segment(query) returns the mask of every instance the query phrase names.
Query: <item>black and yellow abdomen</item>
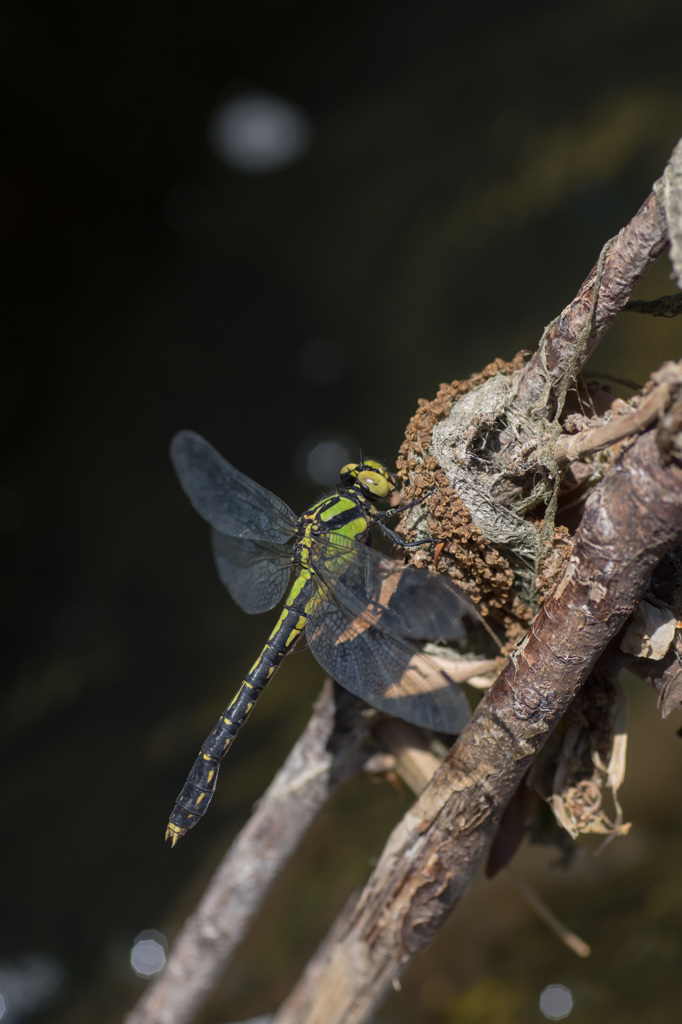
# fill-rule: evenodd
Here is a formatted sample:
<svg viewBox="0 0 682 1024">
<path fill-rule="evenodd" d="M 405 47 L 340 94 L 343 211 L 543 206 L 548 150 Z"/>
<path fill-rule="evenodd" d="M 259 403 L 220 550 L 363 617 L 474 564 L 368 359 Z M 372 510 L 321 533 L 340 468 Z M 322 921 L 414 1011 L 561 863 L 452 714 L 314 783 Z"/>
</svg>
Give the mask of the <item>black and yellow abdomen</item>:
<svg viewBox="0 0 682 1024">
<path fill-rule="evenodd" d="M 256 661 L 243 680 L 236 694 L 205 741 L 183 788 L 177 798 L 166 832 L 166 839 L 170 839 L 173 845 L 193 826 L 206 811 L 215 790 L 220 765 L 237 734 L 248 718 L 255 704 L 284 658 L 295 644 L 305 626 L 306 618 L 305 609 L 311 588 L 309 573 L 304 571 L 296 579 L 277 623 Z"/>
<path fill-rule="evenodd" d="M 278 621 L 256 661 L 244 679 L 237 693 L 204 743 L 184 786 L 177 798 L 166 832 L 173 845 L 194 825 L 206 811 L 216 787 L 220 764 L 257 701 L 287 653 L 292 649 L 305 626 L 309 605 L 315 601 L 315 589 L 309 564 L 311 538 L 334 531 L 351 539 L 364 535 L 368 528 L 368 519 L 358 512 L 363 501 L 360 496 L 332 495 L 317 502 L 300 517 L 297 526 L 298 539 L 292 551 L 291 564 L 298 572 Z"/>
</svg>

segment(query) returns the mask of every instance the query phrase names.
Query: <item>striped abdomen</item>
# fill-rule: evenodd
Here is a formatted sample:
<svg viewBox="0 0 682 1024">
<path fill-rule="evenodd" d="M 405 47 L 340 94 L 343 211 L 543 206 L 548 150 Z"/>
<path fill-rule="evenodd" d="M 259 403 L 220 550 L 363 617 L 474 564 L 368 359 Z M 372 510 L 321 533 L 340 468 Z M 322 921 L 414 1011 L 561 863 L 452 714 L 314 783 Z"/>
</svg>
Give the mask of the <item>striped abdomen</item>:
<svg viewBox="0 0 682 1024">
<path fill-rule="evenodd" d="M 243 681 L 237 693 L 204 743 L 184 786 L 177 798 L 165 835 L 173 844 L 197 823 L 208 807 L 216 785 L 220 764 L 237 734 L 249 715 L 256 701 L 303 630 L 306 619 L 304 612 L 309 595 L 309 577 L 302 575 L 293 586 L 281 615 L 258 658 Z"/>
</svg>

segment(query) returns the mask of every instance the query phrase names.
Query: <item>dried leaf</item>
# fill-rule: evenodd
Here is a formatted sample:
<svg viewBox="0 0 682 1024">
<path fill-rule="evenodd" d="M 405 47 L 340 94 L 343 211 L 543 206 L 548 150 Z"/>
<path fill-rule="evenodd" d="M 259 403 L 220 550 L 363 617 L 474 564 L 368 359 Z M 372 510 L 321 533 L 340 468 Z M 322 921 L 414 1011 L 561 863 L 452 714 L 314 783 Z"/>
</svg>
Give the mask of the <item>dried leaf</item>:
<svg viewBox="0 0 682 1024">
<path fill-rule="evenodd" d="M 676 618 L 672 610 L 655 606 L 646 601 L 641 601 L 621 642 L 621 648 L 624 652 L 638 657 L 661 661 L 667 652 L 674 639 L 677 625 Z"/>
<path fill-rule="evenodd" d="M 559 749 L 555 757 L 550 793 L 546 788 L 550 782 L 546 763 L 541 774 L 531 774 L 531 782 L 549 802 L 557 822 L 574 839 L 583 834 L 602 834 L 610 838 L 628 833 L 631 824 L 623 822 L 622 810 L 618 800 L 618 792 L 625 775 L 627 741 L 625 695 L 619 684 L 609 679 L 593 677 L 576 699 L 566 715 L 563 732 L 557 735 Z M 604 808 L 604 791 L 610 793 L 613 811 L 610 815 Z"/>
</svg>

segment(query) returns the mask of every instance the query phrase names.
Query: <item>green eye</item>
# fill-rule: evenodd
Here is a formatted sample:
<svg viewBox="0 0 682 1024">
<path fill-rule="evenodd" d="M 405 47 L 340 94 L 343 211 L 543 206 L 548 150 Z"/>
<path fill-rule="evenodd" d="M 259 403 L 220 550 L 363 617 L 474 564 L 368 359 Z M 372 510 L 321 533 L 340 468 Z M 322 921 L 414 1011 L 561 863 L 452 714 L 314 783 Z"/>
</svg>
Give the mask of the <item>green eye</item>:
<svg viewBox="0 0 682 1024">
<path fill-rule="evenodd" d="M 390 493 L 393 488 L 389 480 L 382 476 L 369 472 L 364 472 L 359 474 L 358 478 L 362 485 L 366 487 L 372 494 L 380 498 L 384 498 Z"/>
<path fill-rule="evenodd" d="M 340 478 L 342 485 L 350 487 L 354 484 L 360 484 L 371 497 L 382 500 L 388 497 L 397 488 L 397 482 L 395 478 L 384 465 L 374 460 L 363 460 L 360 464 L 354 463 L 345 465 L 340 472 Z"/>
</svg>

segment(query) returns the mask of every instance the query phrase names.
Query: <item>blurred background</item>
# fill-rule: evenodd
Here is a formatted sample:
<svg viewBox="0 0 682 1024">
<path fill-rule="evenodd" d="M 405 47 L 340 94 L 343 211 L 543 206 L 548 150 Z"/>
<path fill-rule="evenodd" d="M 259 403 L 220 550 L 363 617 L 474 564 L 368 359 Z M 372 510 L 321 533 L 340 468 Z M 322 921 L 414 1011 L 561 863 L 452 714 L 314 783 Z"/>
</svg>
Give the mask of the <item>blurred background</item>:
<svg viewBox="0 0 682 1024">
<path fill-rule="evenodd" d="M 585 0 L 465 5 L 374 0 L 333 6 L 305 2 L 65 3 L 4 5 L 0 35 L 4 156 L 0 187 L 4 269 L 0 518 L 3 644 L 0 730 L 2 889 L 0 916 L 0 1017 L 1 1021 L 114 1022 L 133 1004 L 233 836 L 307 720 L 322 674 L 307 653 L 288 659 L 229 758 L 207 819 L 173 851 L 162 841 L 168 814 L 199 746 L 264 641 L 273 616 L 249 618 L 234 607 L 213 570 L 206 529 L 180 490 L 166 454 L 173 432 L 186 426 L 203 434 L 231 461 L 301 512 L 358 451 L 394 462 L 408 416 L 440 384 L 537 344 L 544 326 L 570 301 L 606 241 L 636 212 L 682 133 L 681 6 L 673 0 Z M 478 885 L 380 1013 L 386 1022 L 511 1022 L 569 1017 L 580 1022 L 678 1020 L 682 909 L 679 721 L 660 722 L 653 693 L 632 683 L 629 775 L 621 797 L 633 832 L 596 858 L 587 851 L 567 874 L 555 869 L 551 850 L 525 849 L 516 864 L 593 948 L 592 958 L 578 962 L 528 911 L 505 876 Z M 318 822 L 274 894 L 204 1020 L 237 1021 L 275 1008 L 349 893 L 362 883 L 409 796 L 364 780 L 346 788 Z M 592 367 L 641 382 L 663 359 L 680 357 L 681 324 L 624 315 L 593 360 Z M 675 291 L 664 259 L 637 292 L 644 298 Z"/>
</svg>

